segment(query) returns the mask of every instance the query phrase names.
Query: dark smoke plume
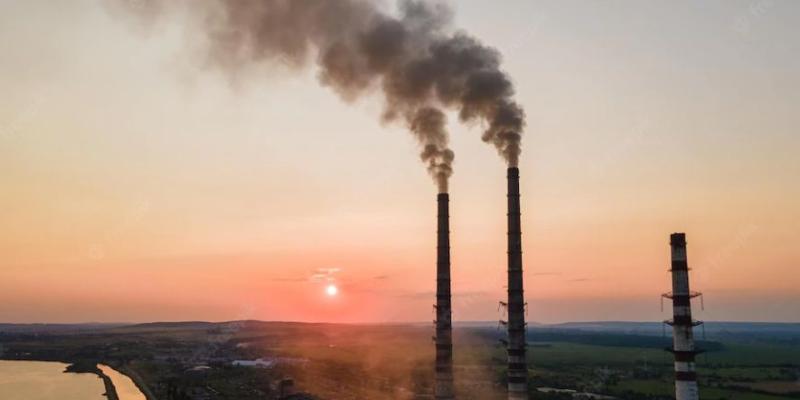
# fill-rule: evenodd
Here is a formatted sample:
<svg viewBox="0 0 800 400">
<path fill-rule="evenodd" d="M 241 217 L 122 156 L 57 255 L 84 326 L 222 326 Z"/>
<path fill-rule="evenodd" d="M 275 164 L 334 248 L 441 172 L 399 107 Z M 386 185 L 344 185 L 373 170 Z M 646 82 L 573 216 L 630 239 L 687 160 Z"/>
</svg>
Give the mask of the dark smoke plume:
<svg viewBox="0 0 800 400">
<path fill-rule="evenodd" d="M 523 110 L 513 101 L 514 90 L 510 79 L 500 68 L 500 54 L 467 34 L 450 29 L 451 10 L 440 3 L 415 0 L 399 0 L 399 17 L 392 16 L 381 10 L 376 2 L 364 0 L 212 0 L 179 2 L 175 0 L 128 0 L 144 13 L 162 13 L 167 9 L 179 8 L 198 17 L 208 43 L 210 62 L 231 70 L 262 63 L 277 62 L 300 68 L 313 58 L 320 70 L 320 81 L 334 90 L 347 101 L 378 88 L 385 96 L 384 121 L 403 121 L 414 134 L 422 148 L 421 157 L 443 192 L 447 190 L 447 181 L 452 172 L 453 153 L 449 148 L 444 109 L 456 109 L 463 122 L 479 121 L 486 127 L 481 139 L 494 145 L 510 166 L 516 166 L 520 152 L 520 135 L 525 123 Z"/>
</svg>

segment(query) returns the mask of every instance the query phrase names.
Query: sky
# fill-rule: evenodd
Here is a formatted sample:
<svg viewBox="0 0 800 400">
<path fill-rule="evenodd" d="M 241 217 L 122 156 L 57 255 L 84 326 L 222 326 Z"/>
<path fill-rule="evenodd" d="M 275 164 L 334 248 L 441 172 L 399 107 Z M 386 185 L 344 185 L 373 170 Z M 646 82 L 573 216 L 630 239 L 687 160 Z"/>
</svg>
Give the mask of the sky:
<svg viewBox="0 0 800 400">
<path fill-rule="evenodd" d="M 431 321 L 435 286 L 436 189 L 419 160 L 414 138 L 399 125 L 380 123 L 381 100 L 377 94 L 346 102 L 319 83 L 315 67 L 261 66 L 234 78 L 206 65 L 187 22 L 178 17 L 153 24 L 132 20 L 100 0 L 0 2 L 0 322 L 117 322 L 250 319 L 346 322 Z M 800 133 L 800 3 L 788 0 L 706 1 L 464 1 L 453 2 L 455 25 L 500 50 L 528 119 L 520 158 L 525 286 L 531 322 L 618 320 L 659 321 L 670 316 L 660 308 L 660 295 L 670 290 L 669 233 L 686 231 L 692 289 L 704 292 L 704 310 L 695 312 L 700 320 L 800 322 L 800 185 Z M 496 302 L 504 299 L 506 274 L 505 163 L 480 138 L 481 126 L 460 124 L 452 113 L 449 128 L 456 157 L 450 186 L 454 320 L 501 320 Z M 336 296 L 325 295 L 329 283 L 340 288 Z"/>
</svg>

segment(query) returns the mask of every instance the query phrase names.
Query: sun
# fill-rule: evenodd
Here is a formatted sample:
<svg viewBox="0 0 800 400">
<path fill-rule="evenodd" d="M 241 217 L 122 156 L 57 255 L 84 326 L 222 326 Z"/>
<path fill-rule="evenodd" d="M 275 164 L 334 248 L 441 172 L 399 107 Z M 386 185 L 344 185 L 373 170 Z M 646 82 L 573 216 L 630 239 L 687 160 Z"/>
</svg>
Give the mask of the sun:
<svg viewBox="0 0 800 400">
<path fill-rule="evenodd" d="M 328 296 L 332 297 L 337 295 L 338 293 L 338 289 L 336 285 L 334 284 L 330 284 L 326 287 L 325 291 Z"/>
</svg>

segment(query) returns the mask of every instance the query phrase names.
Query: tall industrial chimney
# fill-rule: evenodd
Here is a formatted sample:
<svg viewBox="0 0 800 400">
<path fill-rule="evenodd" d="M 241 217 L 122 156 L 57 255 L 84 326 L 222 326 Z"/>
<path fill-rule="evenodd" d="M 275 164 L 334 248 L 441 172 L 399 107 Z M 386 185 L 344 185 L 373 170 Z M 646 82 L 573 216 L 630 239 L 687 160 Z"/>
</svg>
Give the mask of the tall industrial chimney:
<svg viewBox="0 0 800 400">
<path fill-rule="evenodd" d="M 526 351 L 526 338 L 525 305 L 523 289 L 522 257 L 521 242 L 521 224 L 519 178 L 519 168 L 510 166 L 507 173 L 508 187 L 508 281 L 508 298 L 507 302 L 508 318 L 508 343 L 507 347 L 508 357 L 508 399 L 513 400 L 528 399 Z"/>
<path fill-rule="evenodd" d="M 693 327 L 702 323 L 693 320 L 691 310 L 691 299 L 700 295 L 698 292 L 690 292 L 685 233 L 673 233 L 670 237 L 672 264 L 671 270 L 672 280 L 672 292 L 663 296 L 672 299 L 673 307 L 673 320 L 665 321 L 673 327 L 673 347 L 671 351 L 674 355 L 675 383 L 676 400 L 695 400 L 699 399 L 695 363 L 695 357 L 699 352 L 694 347 Z"/>
<path fill-rule="evenodd" d="M 437 197 L 438 211 L 437 258 L 437 271 L 436 316 L 435 326 L 436 334 L 435 338 L 436 350 L 436 379 L 434 392 L 436 400 L 454 399 L 452 340 L 452 322 L 451 299 L 450 266 L 449 223 L 449 194 L 440 192 Z"/>
</svg>

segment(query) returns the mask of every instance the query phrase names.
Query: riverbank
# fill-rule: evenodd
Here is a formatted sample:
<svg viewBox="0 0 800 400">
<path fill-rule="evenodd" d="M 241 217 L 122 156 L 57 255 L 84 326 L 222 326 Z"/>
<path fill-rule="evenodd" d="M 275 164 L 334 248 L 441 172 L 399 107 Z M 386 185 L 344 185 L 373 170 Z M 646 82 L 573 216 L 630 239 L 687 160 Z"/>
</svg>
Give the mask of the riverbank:
<svg viewBox="0 0 800 400">
<path fill-rule="evenodd" d="M 145 383 L 144 380 L 136 371 L 126 364 L 122 364 L 118 362 L 92 359 L 77 360 L 73 359 L 69 360 L 62 357 L 32 357 L 28 353 L 26 356 L 8 357 L 2 357 L 0 360 L 11 361 L 52 362 L 66 364 L 66 368 L 61 372 L 76 374 L 93 374 L 98 376 L 103 382 L 105 389 L 103 395 L 109 400 L 131 400 L 132 395 L 134 400 L 140 400 L 136 395 L 141 394 L 142 400 L 158 400 L 154 394 Z M 119 374 L 118 379 L 130 379 L 133 385 L 123 382 L 119 382 L 115 383 L 115 379 L 111 375 Z M 139 393 L 133 393 L 127 386 L 138 390 Z M 104 372 L 102 368 L 107 368 L 109 372 Z M 124 385 L 120 390 L 119 384 Z"/>
<path fill-rule="evenodd" d="M 156 397 L 146 384 L 145 384 L 143 379 L 135 370 L 130 367 L 126 365 L 122 365 L 116 369 L 121 373 L 129 377 L 140 391 L 142 392 L 147 400 L 157 400 Z"/>
<path fill-rule="evenodd" d="M 109 376 L 102 372 L 100 372 L 99 375 L 104 383 L 106 392 L 103 394 L 110 400 L 119 400 L 119 397 L 113 382 Z"/>
<path fill-rule="evenodd" d="M 95 362 L 85 361 L 78 361 L 67 366 L 64 372 L 67 373 L 89 373 L 96 374 L 103 381 L 105 389 L 104 395 L 110 400 L 120 400 L 115 386 L 112 379 L 99 368 Z"/>
</svg>

